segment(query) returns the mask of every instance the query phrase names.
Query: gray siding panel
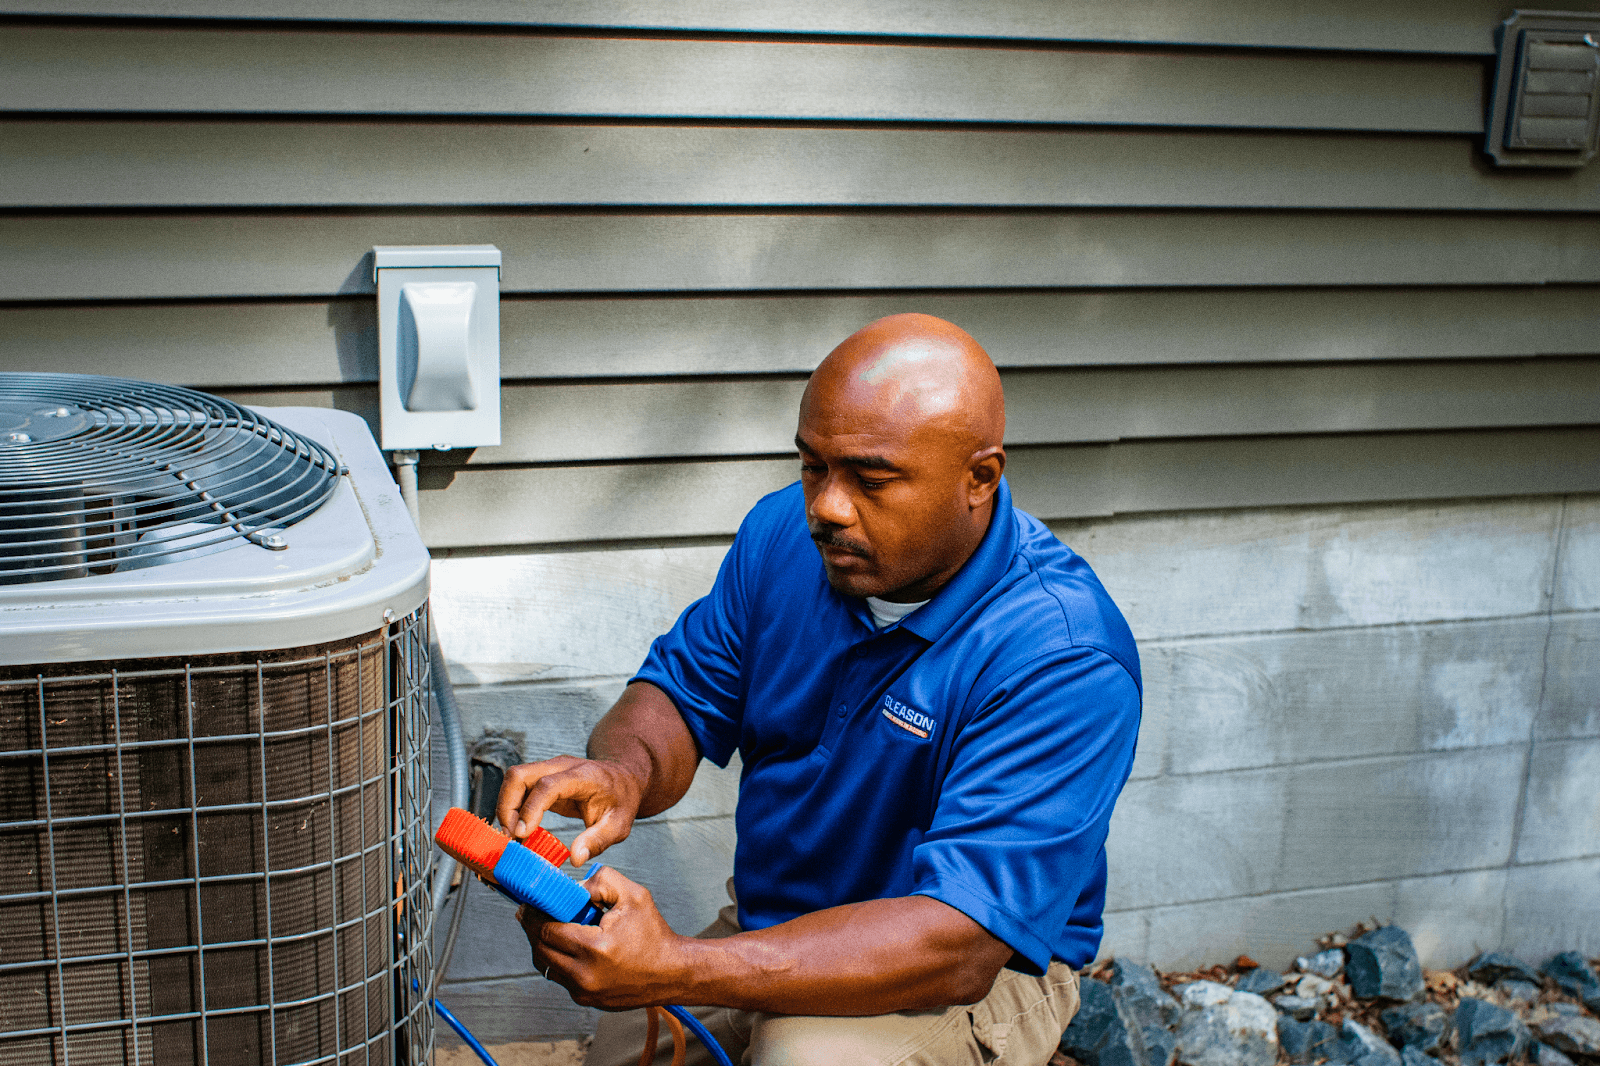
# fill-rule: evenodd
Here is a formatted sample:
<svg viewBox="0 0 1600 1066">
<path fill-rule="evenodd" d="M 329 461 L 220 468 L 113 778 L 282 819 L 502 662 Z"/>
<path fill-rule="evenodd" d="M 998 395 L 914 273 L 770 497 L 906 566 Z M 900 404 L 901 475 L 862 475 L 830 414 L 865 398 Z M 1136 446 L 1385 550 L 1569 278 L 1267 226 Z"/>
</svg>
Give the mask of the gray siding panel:
<svg viewBox="0 0 1600 1066">
<path fill-rule="evenodd" d="M 1075 49 L 1008 49 L 881 44 L 832 44 L 557 37 L 514 34 L 82 27 L 9 27 L 0 46 L 0 78 L 9 85 L 1 107 L 20 111 L 440 114 L 1132 124 L 1480 132 L 1485 64 L 1479 59 L 1349 54 L 1293 55 Z"/>
<path fill-rule="evenodd" d="M 0 173 L 10 205 L 28 207 L 154 207 L 483 205 L 487 206 L 704 205 L 1353 208 L 1447 210 L 1586 210 L 1600 200 L 1600 169 L 1507 175 L 1476 166 L 1477 138 L 1094 129 L 920 130 L 381 122 L 0 121 Z"/>
<path fill-rule="evenodd" d="M 16 216 L 0 219 L 0 300 L 316 295 L 373 292 L 369 248 L 376 244 L 495 243 L 504 251 L 502 289 L 514 292 L 555 292 L 1149 286 L 1464 285 L 1600 282 L 1600 215 L 1424 215 L 1339 212 L 920 212 L 746 213 L 378 213 Z"/>
<path fill-rule="evenodd" d="M 1491 288 L 1132 290 L 685 297 L 508 297 L 501 304 L 501 366 L 505 379 L 668 378 L 678 375 L 806 373 L 847 334 L 878 317 L 911 309 L 963 323 L 1002 367 L 1380 360 L 1600 354 L 1600 287 L 1574 285 Z M 376 381 L 376 325 L 370 299 L 351 297 L 334 300 L 20 306 L 0 306 L 0 366 L 142 377 L 199 387 L 282 386 Z"/>
<path fill-rule="evenodd" d="M 1575 425 L 1600 422 L 1600 359 L 1476 363 L 1285 365 L 1005 371 L 1008 446 L 1130 439 Z M 664 381 L 637 384 L 507 385 L 502 392 L 503 444 L 470 452 L 469 465 L 621 460 L 674 457 L 762 456 L 790 452 L 804 379 L 767 378 L 735 381 Z M 339 389 L 227 393 L 238 401 L 263 406 L 312 404 L 359 411 L 376 422 L 376 388 L 344 385 Z"/>
<path fill-rule="evenodd" d="M 638 30 L 671 29 L 772 33 L 962 37 L 986 39 L 1112 41 L 1447 53 L 1493 54 L 1493 28 L 1509 11 L 1499 0 L 1425 0 L 1404 4 L 1357 0 L 1331 0 L 1308 7 L 1271 0 L 1218 0 L 1200 5 L 1163 0 L 1128 0 L 1100 5 L 1055 3 L 1050 0 L 1003 0 L 982 4 L 951 0 L 862 4 L 848 0 L 778 0 L 756 4 L 738 0 L 454 0 L 447 6 L 432 0 L 347 0 L 334 6 L 320 0 L 262 0 L 242 9 L 236 0 L 58 0 L 54 3 L 4 0 L 0 12 L 181 18 L 483 24 Z M 1597 11 L 1595 0 L 1563 0 L 1563 10 Z"/>
<path fill-rule="evenodd" d="M 1600 428 L 1552 429 L 1128 442 L 1014 449 L 1007 468 L 1019 506 L 1043 519 L 1062 519 L 1124 512 L 1600 491 Z M 431 548 L 731 536 L 746 511 L 759 497 L 796 479 L 797 461 L 786 459 L 525 468 L 467 467 L 448 478 L 430 472 L 421 495 L 423 536 Z"/>
<path fill-rule="evenodd" d="M 1006 373 L 1008 445 L 1022 445 L 1157 438 L 1584 424 L 1600 422 L 1600 360 L 1563 360 L 1543 363 L 1216 367 L 1121 370 L 1015 371 Z M 803 381 L 761 381 L 514 387 L 505 392 L 503 446 L 477 450 L 470 462 L 489 463 L 785 453 L 790 451 Z"/>
</svg>

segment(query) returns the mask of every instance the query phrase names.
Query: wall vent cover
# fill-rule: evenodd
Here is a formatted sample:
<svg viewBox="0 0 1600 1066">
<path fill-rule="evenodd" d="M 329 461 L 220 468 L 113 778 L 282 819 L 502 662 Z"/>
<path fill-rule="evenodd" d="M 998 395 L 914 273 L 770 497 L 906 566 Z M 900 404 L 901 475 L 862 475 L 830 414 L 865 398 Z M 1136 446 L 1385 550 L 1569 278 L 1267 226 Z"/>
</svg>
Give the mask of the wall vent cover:
<svg viewBox="0 0 1600 1066">
<path fill-rule="evenodd" d="M 1486 150 L 1499 166 L 1580 167 L 1594 156 L 1597 121 L 1600 117 L 1600 14 L 1518 10 L 1499 29 L 1499 54 L 1492 102 L 1487 122 Z"/>
</svg>

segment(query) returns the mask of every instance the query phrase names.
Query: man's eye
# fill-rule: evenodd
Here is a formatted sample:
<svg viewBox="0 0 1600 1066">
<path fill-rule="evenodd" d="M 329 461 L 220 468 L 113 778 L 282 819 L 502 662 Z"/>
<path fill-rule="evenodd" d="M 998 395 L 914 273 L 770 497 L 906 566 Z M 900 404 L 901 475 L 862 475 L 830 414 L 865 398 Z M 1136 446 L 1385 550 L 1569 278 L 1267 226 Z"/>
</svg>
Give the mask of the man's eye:
<svg viewBox="0 0 1600 1066">
<path fill-rule="evenodd" d="M 862 479 L 861 484 L 868 490 L 876 490 L 888 484 L 888 480 L 876 480 Z"/>
<path fill-rule="evenodd" d="M 801 463 L 802 472 L 815 474 L 825 471 L 825 467 L 820 464 L 813 464 Z"/>
</svg>

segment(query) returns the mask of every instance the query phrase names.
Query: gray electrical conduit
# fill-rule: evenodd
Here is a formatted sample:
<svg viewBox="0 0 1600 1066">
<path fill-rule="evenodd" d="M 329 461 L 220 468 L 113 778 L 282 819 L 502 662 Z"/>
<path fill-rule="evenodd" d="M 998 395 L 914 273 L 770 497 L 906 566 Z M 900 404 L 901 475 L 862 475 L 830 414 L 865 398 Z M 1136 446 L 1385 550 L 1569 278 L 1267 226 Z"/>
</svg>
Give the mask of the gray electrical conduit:
<svg viewBox="0 0 1600 1066">
<path fill-rule="evenodd" d="M 460 717 L 446 663 L 437 636 L 430 638 L 430 665 L 436 704 L 439 708 L 441 728 L 446 742 L 450 774 L 449 803 L 451 807 L 466 809 L 470 803 L 470 782 L 468 756 L 460 724 Z M 433 915 L 441 914 L 457 864 L 455 859 L 436 850 L 437 865 L 435 879 L 431 890 Z"/>
<path fill-rule="evenodd" d="M 447 748 L 450 780 L 449 806 L 466 809 L 470 802 L 470 775 L 468 758 L 452 683 L 437 635 L 431 632 L 429 649 L 431 683 Z M 417 495 L 417 451 L 395 451 L 394 456 L 398 487 L 414 525 L 420 531 L 420 519 Z M 432 915 L 441 914 L 457 865 L 455 858 L 436 852 L 435 878 L 431 887 Z"/>
</svg>

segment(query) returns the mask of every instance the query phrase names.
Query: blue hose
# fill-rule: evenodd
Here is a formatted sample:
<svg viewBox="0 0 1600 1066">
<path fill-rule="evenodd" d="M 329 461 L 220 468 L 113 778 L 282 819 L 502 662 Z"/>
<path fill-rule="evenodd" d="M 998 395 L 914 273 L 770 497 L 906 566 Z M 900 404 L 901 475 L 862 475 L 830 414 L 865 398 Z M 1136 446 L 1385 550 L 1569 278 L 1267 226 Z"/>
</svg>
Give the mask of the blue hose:
<svg viewBox="0 0 1600 1066">
<path fill-rule="evenodd" d="M 733 1066 L 731 1059 L 721 1045 L 704 1025 L 683 1007 L 669 1005 L 663 1008 L 677 1018 L 698 1038 L 721 1066 Z M 445 1021 L 481 1059 L 488 1066 L 499 1066 L 486 1049 L 463 1023 L 437 999 L 431 1001 L 434 1008 Z"/>
<path fill-rule="evenodd" d="M 731 1059 L 720 1044 L 702 1023 L 683 1007 L 668 1005 L 664 1009 L 675 1017 L 694 1033 L 704 1046 L 722 1066 L 733 1066 Z"/>
<path fill-rule="evenodd" d="M 432 1006 L 444 1020 L 478 1056 L 488 1066 L 499 1066 L 487 1050 L 458 1018 L 436 998 L 432 1002 Z M 727 1062 L 725 1055 L 722 1061 Z"/>
</svg>

